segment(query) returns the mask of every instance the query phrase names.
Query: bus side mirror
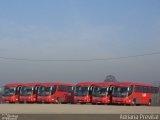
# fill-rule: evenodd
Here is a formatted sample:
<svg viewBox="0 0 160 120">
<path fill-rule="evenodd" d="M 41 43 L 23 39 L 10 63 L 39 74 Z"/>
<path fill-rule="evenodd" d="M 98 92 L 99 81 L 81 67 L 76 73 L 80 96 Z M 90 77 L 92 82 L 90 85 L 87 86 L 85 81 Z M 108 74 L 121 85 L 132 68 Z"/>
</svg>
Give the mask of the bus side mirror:
<svg viewBox="0 0 160 120">
<path fill-rule="evenodd" d="M 17 87 L 17 91 L 21 90 L 20 89 L 20 87 Z"/>
<path fill-rule="evenodd" d="M 37 91 L 39 87 L 40 86 L 36 86 L 35 89 Z"/>
<path fill-rule="evenodd" d="M 88 87 L 88 92 L 90 89 L 90 87 Z"/>
<path fill-rule="evenodd" d="M 92 91 L 92 88 L 94 87 L 88 87 L 88 90 L 91 91 Z"/>
<path fill-rule="evenodd" d="M 128 91 L 130 91 L 130 87 L 128 87 Z"/>
<path fill-rule="evenodd" d="M 110 86 L 109 90 L 112 91 L 114 87 L 112 86 Z"/>
<path fill-rule="evenodd" d="M 107 86 L 107 91 L 109 91 L 109 88 Z"/>
<path fill-rule="evenodd" d="M 18 87 L 18 91 L 21 91 L 19 90 L 23 87 L 20 87 L 22 86 Z"/>
<path fill-rule="evenodd" d="M 21 86 L 17 88 L 17 94 L 19 94 L 22 87 Z"/>
<path fill-rule="evenodd" d="M 74 87 L 72 87 L 72 91 L 74 91 Z"/>
</svg>

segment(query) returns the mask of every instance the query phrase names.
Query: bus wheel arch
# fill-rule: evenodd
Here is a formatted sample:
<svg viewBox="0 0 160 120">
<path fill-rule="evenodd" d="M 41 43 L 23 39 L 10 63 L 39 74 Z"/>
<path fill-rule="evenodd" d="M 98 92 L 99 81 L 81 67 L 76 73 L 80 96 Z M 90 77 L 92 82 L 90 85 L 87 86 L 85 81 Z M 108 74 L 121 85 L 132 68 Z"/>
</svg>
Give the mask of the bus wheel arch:
<svg viewBox="0 0 160 120">
<path fill-rule="evenodd" d="M 58 97 L 57 96 L 56 103 L 58 104 L 62 103 L 61 102 L 60 98 Z"/>
<path fill-rule="evenodd" d="M 149 101 L 147 105 L 150 106 L 151 106 L 152 101 L 151 100 L 150 98 Z"/>
<path fill-rule="evenodd" d="M 136 98 L 134 98 L 132 102 L 132 105 L 135 106 L 137 105 Z"/>
</svg>

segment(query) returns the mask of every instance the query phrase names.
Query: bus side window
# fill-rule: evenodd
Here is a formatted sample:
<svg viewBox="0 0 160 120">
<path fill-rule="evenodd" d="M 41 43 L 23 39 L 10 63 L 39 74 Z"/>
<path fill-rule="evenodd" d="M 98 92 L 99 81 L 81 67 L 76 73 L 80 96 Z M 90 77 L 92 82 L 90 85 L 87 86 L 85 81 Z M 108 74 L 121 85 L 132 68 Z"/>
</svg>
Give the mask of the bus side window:
<svg viewBox="0 0 160 120">
<path fill-rule="evenodd" d="M 53 86 L 51 90 L 51 95 L 53 95 L 56 91 L 58 86 Z"/>
<path fill-rule="evenodd" d="M 147 87 L 145 86 L 143 86 L 143 92 L 146 93 L 147 93 Z"/>
<path fill-rule="evenodd" d="M 59 91 L 59 86 L 57 85 L 53 86 L 55 87 L 55 91 Z"/>
<path fill-rule="evenodd" d="M 159 88 L 157 87 L 151 87 L 150 90 L 151 88 L 150 93 L 157 94 L 159 92 Z"/>
<path fill-rule="evenodd" d="M 143 86 L 136 85 L 134 89 L 134 92 L 143 92 Z"/>
<path fill-rule="evenodd" d="M 69 88 L 70 87 L 66 86 L 61 85 L 60 87 L 59 85 L 59 91 L 65 92 L 69 92 Z"/>
<path fill-rule="evenodd" d="M 147 93 L 151 93 L 151 89 L 153 88 L 148 86 L 147 89 L 146 93 L 147 91 Z"/>
<path fill-rule="evenodd" d="M 71 92 L 72 94 L 73 90 L 73 86 L 69 86 L 68 88 L 68 92 Z"/>
<path fill-rule="evenodd" d="M 154 88 L 156 89 L 155 92 L 156 94 L 159 93 L 160 89 L 157 87 Z"/>
</svg>

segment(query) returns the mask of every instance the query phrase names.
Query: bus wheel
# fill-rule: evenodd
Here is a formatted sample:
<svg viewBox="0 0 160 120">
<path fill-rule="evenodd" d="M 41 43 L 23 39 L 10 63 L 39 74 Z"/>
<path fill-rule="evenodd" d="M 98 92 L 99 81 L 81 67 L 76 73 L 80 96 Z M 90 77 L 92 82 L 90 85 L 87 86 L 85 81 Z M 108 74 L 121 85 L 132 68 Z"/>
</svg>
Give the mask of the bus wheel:
<svg viewBox="0 0 160 120">
<path fill-rule="evenodd" d="M 37 104 L 43 104 L 45 102 L 37 102 Z"/>
<path fill-rule="evenodd" d="M 132 102 L 132 106 L 136 106 L 136 100 L 135 98 Z"/>
<path fill-rule="evenodd" d="M 82 102 L 79 104 L 85 104 L 87 103 Z"/>
<path fill-rule="evenodd" d="M 57 98 L 56 101 L 57 104 L 60 104 L 61 103 L 60 98 Z"/>
<path fill-rule="evenodd" d="M 19 104 L 24 104 L 24 102 L 19 102 Z"/>
<path fill-rule="evenodd" d="M 147 105 L 150 106 L 151 106 L 151 99 L 150 99 Z"/>
<path fill-rule="evenodd" d="M 67 102 L 62 102 L 62 104 L 67 104 Z"/>
</svg>

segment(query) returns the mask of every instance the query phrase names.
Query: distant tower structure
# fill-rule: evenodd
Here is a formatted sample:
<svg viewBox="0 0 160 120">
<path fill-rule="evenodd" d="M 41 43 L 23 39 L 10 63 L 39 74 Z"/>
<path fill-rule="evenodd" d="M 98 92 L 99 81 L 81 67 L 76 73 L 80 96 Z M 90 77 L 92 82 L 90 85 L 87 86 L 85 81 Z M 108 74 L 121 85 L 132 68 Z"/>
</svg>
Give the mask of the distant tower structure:
<svg viewBox="0 0 160 120">
<path fill-rule="evenodd" d="M 118 82 L 115 76 L 113 75 L 107 75 L 104 81 L 105 82 Z"/>
</svg>

